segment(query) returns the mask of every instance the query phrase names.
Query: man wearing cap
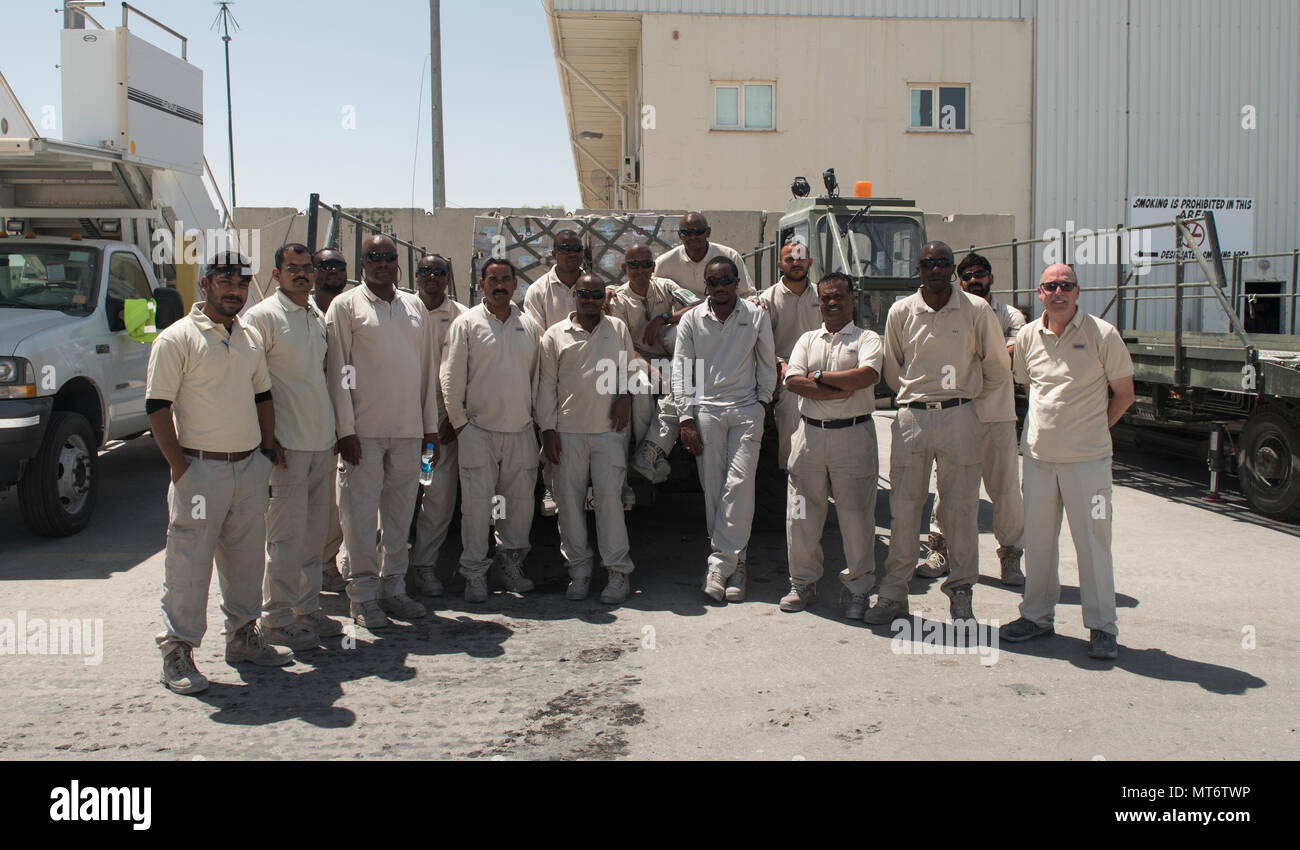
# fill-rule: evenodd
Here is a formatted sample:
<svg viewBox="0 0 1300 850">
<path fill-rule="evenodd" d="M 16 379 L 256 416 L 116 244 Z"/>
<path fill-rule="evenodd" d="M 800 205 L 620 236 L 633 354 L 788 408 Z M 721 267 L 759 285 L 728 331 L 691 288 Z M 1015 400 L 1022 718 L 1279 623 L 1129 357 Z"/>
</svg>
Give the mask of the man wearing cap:
<svg viewBox="0 0 1300 850">
<path fill-rule="evenodd" d="M 863 617 L 868 624 L 883 624 L 908 615 L 908 585 L 916 569 L 922 509 L 928 494 L 928 478 L 932 463 L 938 466 L 938 489 L 943 499 L 952 573 L 941 589 L 949 597 L 952 620 L 973 620 L 972 593 L 978 578 L 978 536 L 977 515 L 980 469 L 980 424 L 972 403 L 988 386 L 1004 384 L 1010 372 L 1002 334 L 989 304 L 955 286 L 955 263 L 950 247 L 939 241 L 922 246 L 917 269 L 923 283 L 917 292 L 892 304 L 887 317 L 883 374 L 887 383 L 896 390 L 898 410 L 892 428 L 890 471 L 891 540 L 884 578 L 879 586 L 877 602 Z"/>
<path fill-rule="evenodd" d="M 802 611 L 817 596 L 817 584 L 823 573 L 822 535 L 830 498 L 834 499 L 847 563 L 839 578 L 849 593 L 844 612 L 847 619 L 862 619 L 875 575 L 875 513 L 878 455 L 873 412 L 875 408 L 874 388 L 882 368 L 883 346 L 878 335 L 853 323 L 854 300 L 851 279 L 839 272 L 824 276 L 817 286 L 823 326 L 802 335 L 794 345 L 786 371 L 786 389 L 799 400 L 800 424 L 792 439 L 789 468 L 786 530 L 791 590 L 780 602 L 782 612 Z"/>
<path fill-rule="evenodd" d="M 422 450 L 431 447 L 436 456 L 440 414 L 436 381 L 438 356 L 427 311 L 417 296 L 395 289 L 398 271 L 396 244 L 387 236 L 377 234 L 366 239 L 362 251 L 363 284 L 334 298 L 326 317 L 328 385 L 335 413 L 338 442 L 338 499 L 347 556 L 341 568 L 350 602 L 350 612 L 357 624 L 372 630 L 390 625 L 386 612 L 405 620 L 423 618 L 427 609 L 406 594 L 405 579 L 408 563 L 408 534 L 416 502 Z M 376 515 L 381 529 L 379 547 L 375 544 Z"/>
<path fill-rule="evenodd" d="M 576 601 L 588 598 L 593 561 L 584 506 L 588 483 L 592 489 L 601 561 L 609 576 L 600 600 L 610 605 L 625 601 L 629 591 L 628 578 L 633 569 L 620 496 L 626 475 L 626 431 L 631 413 L 628 377 L 636 362 L 636 352 L 628 327 L 618 318 L 604 316 L 605 287 L 597 277 L 584 274 L 574 286 L 578 309 L 567 319 L 552 326 L 542 335 L 535 409 L 546 458 L 554 468 L 562 553 L 571 578 L 566 597 Z"/>
<path fill-rule="evenodd" d="M 315 273 L 309 250 L 296 242 L 276 249 L 273 277 L 279 287 L 274 294 L 248 310 L 242 320 L 261 336 L 275 401 L 276 443 L 284 452 L 285 464 L 272 469 L 266 524 L 266 568 L 261 626 L 269 643 L 287 646 L 297 651 L 317 648 L 320 637 L 339 636 L 343 629 L 320 609 L 321 571 L 320 557 L 327 530 L 330 503 L 334 500 L 334 416 L 325 377 L 326 336 L 323 316 L 309 299 Z"/>
<path fill-rule="evenodd" d="M 1084 626 L 1090 630 L 1088 656 L 1099 659 L 1117 658 L 1117 620 L 1111 540 L 1113 510 L 1111 464 L 1113 449 L 1109 432 L 1135 399 L 1132 361 L 1124 341 L 1114 326 L 1078 308 L 1079 290 L 1074 270 L 1060 263 L 1046 268 L 1037 291 L 1045 313 L 1021 329 L 1016 338 L 1014 369 L 1016 381 L 1029 385 L 1029 406 L 1023 436 L 1026 519 L 1026 587 L 1018 619 L 1000 628 L 1001 639 L 1016 642 L 1054 633 L 1054 611 L 1060 595 L 1058 568 L 1061 517 L 1064 510 L 1076 548 Z"/>
<path fill-rule="evenodd" d="M 317 251 L 313 257 L 313 264 L 316 269 L 316 279 L 313 291 L 313 301 L 322 316 L 326 315 L 334 298 L 356 286 L 348 281 L 346 259 L 340 251 L 328 247 Z M 346 554 L 340 555 L 343 539 L 336 497 L 331 497 L 326 537 L 322 557 L 322 590 L 334 593 L 345 593 L 346 585 L 340 574 L 337 563 L 340 558 L 346 559 Z M 337 493 L 337 468 L 332 473 L 333 479 L 332 492 Z"/>
<path fill-rule="evenodd" d="M 653 390 L 663 388 L 672 371 L 666 367 L 673 355 L 677 326 L 688 311 L 702 302 L 698 298 L 669 279 L 654 276 L 654 256 L 648 244 L 637 242 L 627 248 L 623 265 L 627 281 L 609 293 L 606 312 L 626 324 L 637 353 L 644 361 L 645 377 L 650 385 L 633 394 L 632 409 L 633 434 L 636 446 L 631 462 L 632 469 L 654 483 L 663 483 L 671 473 L 667 458 L 678 438 L 679 430 L 677 414 L 670 393 L 656 396 Z"/>
<path fill-rule="evenodd" d="M 458 435 L 462 518 L 460 572 L 466 578 L 465 601 L 478 603 L 488 600 L 487 573 L 495 565 L 510 592 L 525 593 L 535 588 L 521 568 L 528 552 L 539 451 L 533 425 L 532 408 L 537 386 L 540 327 L 511 300 L 518 280 L 513 265 L 506 259 L 488 258 L 481 269 L 482 302 L 453 320 L 448 331 L 440 377 L 449 423 Z M 488 558 L 489 536 L 495 520 L 496 554 Z"/>
<path fill-rule="evenodd" d="M 176 693 L 193 694 L 206 690 L 209 682 L 195 667 L 192 655 L 206 629 L 208 592 L 215 555 L 227 638 L 225 657 L 228 664 L 246 662 L 279 667 L 293 660 L 292 650 L 266 644 L 258 620 L 261 608 L 269 476 L 273 465 L 284 461 L 275 444 L 276 427 L 271 385 L 260 335 L 237 318 L 246 301 L 252 273 L 247 259 L 234 252 L 221 252 L 207 266 L 199 285 L 205 300 L 195 304 L 189 315 L 164 330 L 152 344 L 147 372 L 146 404 L 151 431 L 170 468 L 169 509 L 162 603 L 164 630 L 156 639 L 163 656 L 162 683 Z"/>
<path fill-rule="evenodd" d="M 432 597 L 441 596 L 443 587 L 435 572 L 439 552 L 446 539 L 453 515 L 458 485 L 458 445 L 455 431 L 446 419 L 446 410 L 440 384 L 437 388 L 439 407 L 443 414 L 438 431 L 440 456 L 433 470 L 433 482 L 424 487 L 416 524 L 416 541 L 410 555 L 414 582 L 419 592 Z M 469 309 L 446 294 L 452 266 L 441 255 L 426 255 L 418 261 L 415 276 L 420 298 L 427 310 L 432 327 L 434 347 L 441 358 L 451 321 Z"/>
<path fill-rule="evenodd" d="M 1001 569 L 1001 583 L 1008 586 L 1024 585 L 1024 577 L 1020 567 L 1024 534 L 1024 510 L 1020 482 L 1013 381 L 1009 377 L 1003 384 L 987 386 L 974 405 L 981 424 L 981 459 L 982 479 L 993 506 L 995 538 L 1000 545 L 997 551 Z M 1019 310 L 996 299 L 992 293 L 994 279 L 989 260 L 972 252 L 957 265 L 957 273 L 963 289 L 969 294 L 984 298 L 993 310 L 1003 334 L 1010 363 L 1016 335 L 1025 322 Z M 916 573 L 925 578 L 936 578 L 947 574 L 947 544 L 943 533 L 941 501 L 937 495 L 932 513 L 934 529 L 929 538 L 930 554 Z"/>
<path fill-rule="evenodd" d="M 769 311 L 778 368 L 778 387 L 783 389 L 787 364 L 796 343 L 806 333 L 821 327 L 822 319 L 819 309 L 817 288 L 809 284 L 808 275 L 811 261 L 806 244 L 797 239 L 792 239 L 782 247 L 779 263 L 782 275 L 780 280 L 757 296 L 758 304 Z M 801 400 L 798 394 L 779 390 L 774 407 L 774 415 L 778 436 L 778 469 L 786 470 L 791 448 L 791 439 L 800 421 Z"/>
<path fill-rule="evenodd" d="M 746 552 L 753 520 L 755 477 L 766 409 L 771 403 L 777 373 L 769 318 L 766 311 L 735 295 L 741 272 L 730 258 L 718 257 L 708 263 L 705 280 L 709 290 L 708 306 L 688 312 L 679 324 L 673 363 L 672 387 L 675 405 L 679 412 L 682 446 L 696 457 L 705 500 L 706 524 L 711 546 L 703 592 L 717 603 L 744 601 L 747 579 Z"/>
<path fill-rule="evenodd" d="M 705 280 L 707 266 L 717 257 L 729 258 L 738 269 L 737 296 L 744 298 L 755 295 L 756 291 L 739 252 L 727 246 L 710 242 L 711 228 L 705 216 L 699 212 L 689 212 L 679 220 L 678 231 L 682 244 L 660 256 L 656 262 L 655 275 L 670 279 L 699 298 L 704 298 L 708 292 Z"/>
<path fill-rule="evenodd" d="M 538 324 L 543 332 L 559 322 L 566 320 L 576 307 L 573 291 L 574 284 L 582 274 L 583 248 L 580 236 L 573 229 L 562 229 L 555 234 L 553 244 L 555 263 L 548 273 L 528 287 L 523 300 L 523 311 Z M 543 516 L 555 516 L 558 508 L 554 497 L 553 474 L 548 463 L 542 463 L 542 472 L 544 487 L 541 511 Z"/>
</svg>

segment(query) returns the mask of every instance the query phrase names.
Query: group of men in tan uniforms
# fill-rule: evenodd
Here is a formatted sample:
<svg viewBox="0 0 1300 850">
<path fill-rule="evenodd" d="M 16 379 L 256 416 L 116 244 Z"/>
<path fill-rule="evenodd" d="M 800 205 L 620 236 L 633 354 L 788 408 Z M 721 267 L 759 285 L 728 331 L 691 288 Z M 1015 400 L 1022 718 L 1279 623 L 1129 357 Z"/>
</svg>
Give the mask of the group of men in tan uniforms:
<svg viewBox="0 0 1300 850">
<path fill-rule="evenodd" d="M 1024 489 L 1054 494 L 1032 502 L 1028 584 L 1022 619 L 1002 630 L 1011 641 L 1050 633 L 1055 594 L 1056 535 L 1063 507 L 1079 542 L 1086 624 L 1114 641 L 1114 598 L 1109 556 L 1109 435 L 1097 431 L 1123 414 L 1120 395 L 1100 414 L 1074 415 L 1108 386 L 1123 385 L 1127 354 L 1112 327 L 1080 312 L 1066 316 L 1063 266 L 1044 275 L 1046 318 L 1025 326 L 1012 309 L 988 302 L 992 268 L 979 256 L 962 261 L 964 290 L 954 285 L 952 252 L 940 242 L 921 249 L 921 289 L 891 307 L 884 339 L 854 324 L 852 280 L 839 273 L 809 282 L 807 246 L 796 240 L 782 247 L 780 282 L 757 296 L 737 252 L 712 242 L 705 217 L 691 212 L 679 224 L 683 245 L 656 259 L 644 243 L 627 250 L 624 285 L 608 288 L 581 269 L 581 240 L 571 230 L 556 234 L 556 266 L 516 304 L 517 275 L 508 260 L 490 257 L 481 268 L 482 302 L 468 309 L 446 295 L 451 264 L 436 254 L 419 259 L 416 296 L 397 289 L 397 250 L 391 239 L 374 235 L 362 247 L 363 283 L 348 290 L 342 255 L 291 244 L 276 251 L 277 292 L 240 318 L 250 276 L 246 258 L 233 254 L 214 257 L 201 282 L 205 301 L 160 335 L 151 354 L 147 394 L 153 431 L 172 471 L 164 596 L 163 683 L 176 692 L 197 693 L 208 686 L 191 657 L 203 634 L 208 584 L 214 557 L 221 580 L 228 662 L 281 665 L 343 628 L 320 610 L 319 595 L 335 558 L 356 624 L 371 629 L 425 616 L 426 608 L 406 595 L 409 563 L 413 589 L 433 597 L 444 591 L 433 570 L 460 490 L 465 599 L 485 602 L 489 572 L 514 593 L 534 589 L 525 572 L 539 463 L 558 520 L 571 600 L 588 597 L 595 559 L 587 537 L 586 508 L 594 510 L 607 604 L 626 600 L 633 568 L 624 516 L 628 467 L 658 482 L 676 439 L 697 459 L 711 548 L 702 589 L 718 604 L 745 599 L 755 477 L 766 412 L 775 404 L 780 466 L 788 471 L 787 537 L 791 586 L 781 610 L 800 611 L 814 600 L 824 560 L 820 542 L 829 501 L 836 503 L 846 560 L 847 616 L 881 624 L 905 615 L 931 467 L 937 465 L 943 547 L 933 535 L 928 568 L 944 573 L 954 619 L 972 619 L 971 590 L 978 579 L 976 511 L 981 474 L 993 500 L 1004 582 L 1013 584 L 1025 525 L 1017 490 L 1011 372 L 1031 386 Z M 892 524 L 890 555 L 872 607 L 877 460 L 874 386 L 882 376 L 898 394 L 890 463 Z M 415 546 L 406 542 L 418 499 Z"/>
</svg>

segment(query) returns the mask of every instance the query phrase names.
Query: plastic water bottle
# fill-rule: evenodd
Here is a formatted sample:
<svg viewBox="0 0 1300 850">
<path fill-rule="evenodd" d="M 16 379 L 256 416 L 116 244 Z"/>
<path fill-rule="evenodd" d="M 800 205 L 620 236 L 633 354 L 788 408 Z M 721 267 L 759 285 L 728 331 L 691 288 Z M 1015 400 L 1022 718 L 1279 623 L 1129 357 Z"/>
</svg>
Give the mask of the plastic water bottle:
<svg viewBox="0 0 1300 850">
<path fill-rule="evenodd" d="M 430 485 L 433 479 L 434 461 L 434 447 L 433 443 L 427 443 L 421 459 L 420 485 Z"/>
</svg>

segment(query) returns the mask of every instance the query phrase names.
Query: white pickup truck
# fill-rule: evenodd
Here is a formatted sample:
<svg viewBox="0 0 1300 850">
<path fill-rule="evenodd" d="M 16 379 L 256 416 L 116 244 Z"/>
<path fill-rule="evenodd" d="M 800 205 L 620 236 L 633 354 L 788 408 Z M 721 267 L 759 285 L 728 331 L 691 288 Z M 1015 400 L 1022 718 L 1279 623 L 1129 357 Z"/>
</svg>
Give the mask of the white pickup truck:
<svg viewBox="0 0 1300 850">
<path fill-rule="evenodd" d="M 119 241 L 14 235 L 0 236 L 0 491 L 17 484 L 21 515 L 35 533 L 56 538 L 77 533 L 89 523 L 98 497 L 97 452 L 107 441 L 134 438 L 149 429 L 145 409 L 146 373 L 150 344 L 131 338 L 124 316 L 128 299 L 155 303 L 155 326 L 159 331 L 183 315 L 183 301 L 177 290 L 159 286 L 149 262 L 136 246 Z M 152 338 L 136 331 L 137 339 Z"/>
</svg>

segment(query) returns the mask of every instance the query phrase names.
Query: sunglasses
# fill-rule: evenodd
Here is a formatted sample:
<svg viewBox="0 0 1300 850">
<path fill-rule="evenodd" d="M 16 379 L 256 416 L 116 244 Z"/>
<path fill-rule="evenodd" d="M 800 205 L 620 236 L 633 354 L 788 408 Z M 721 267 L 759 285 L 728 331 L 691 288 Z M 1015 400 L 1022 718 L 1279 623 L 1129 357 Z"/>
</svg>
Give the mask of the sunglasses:
<svg viewBox="0 0 1300 850">
<path fill-rule="evenodd" d="M 725 277 L 719 277 L 705 278 L 706 285 L 710 287 L 719 287 L 728 286 L 736 283 L 738 279 L 733 276 L 729 276 Z"/>
<path fill-rule="evenodd" d="M 315 266 L 311 264 L 303 265 L 291 265 L 284 266 L 284 271 L 290 274 L 308 273 L 315 270 Z"/>
<path fill-rule="evenodd" d="M 316 264 L 316 268 L 321 270 L 336 271 L 342 271 L 346 269 L 346 261 L 332 259 L 319 262 Z"/>
<path fill-rule="evenodd" d="M 929 258 L 921 259 L 918 263 L 919 268 L 939 268 L 950 267 L 954 265 L 953 260 L 944 258 Z"/>
<path fill-rule="evenodd" d="M 581 253 L 583 249 L 582 245 L 569 244 L 564 244 L 554 246 L 554 251 L 560 253 Z"/>
<path fill-rule="evenodd" d="M 688 237 L 703 236 L 708 230 L 708 228 L 679 228 L 677 232 L 680 236 Z"/>
<path fill-rule="evenodd" d="M 416 273 L 416 277 L 433 277 L 437 278 L 442 277 L 446 277 L 448 273 L 446 269 L 440 268 L 435 269 L 423 268 L 417 268 Z"/>
<path fill-rule="evenodd" d="M 573 290 L 578 299 L 595 300 L 603 300 L 606 294 L 604 289 L 600 289 L 590 290 L 588 289 Z"/>
<path fill-rule="evenodd" d="M 980 270 L 978 271 L 969 271 L 961 275 L 960 278 L 963 282 L 968 282 L 977 278 L 988 278 L 991 274 L 991 272 L 987 270 Z"/>
<path fill-rule="evenodd" d="M 377 263 L 382 262 L 393 262 L 397 260 L 398 256 L 397 252 L 385 252 L 371 251 L 364 255 L 368 261 Z"/>
<path fill-rule="evenodd" d="M 1063 292 L 1069 292 L 1074 291 L 1079 284 L 1070 282 L 1047 282 L 1045 283 L 1040 283 L 1040 287 L 1044 292 L 1053 293 L 1059 289 Z"/>
<path fill-rule="evenodd" d="M 652 260 L 634 261 L 628 260 L 625 265 L 630 269 L 650 269 L 654 267 L 656 261 Z"/>
</svg>

